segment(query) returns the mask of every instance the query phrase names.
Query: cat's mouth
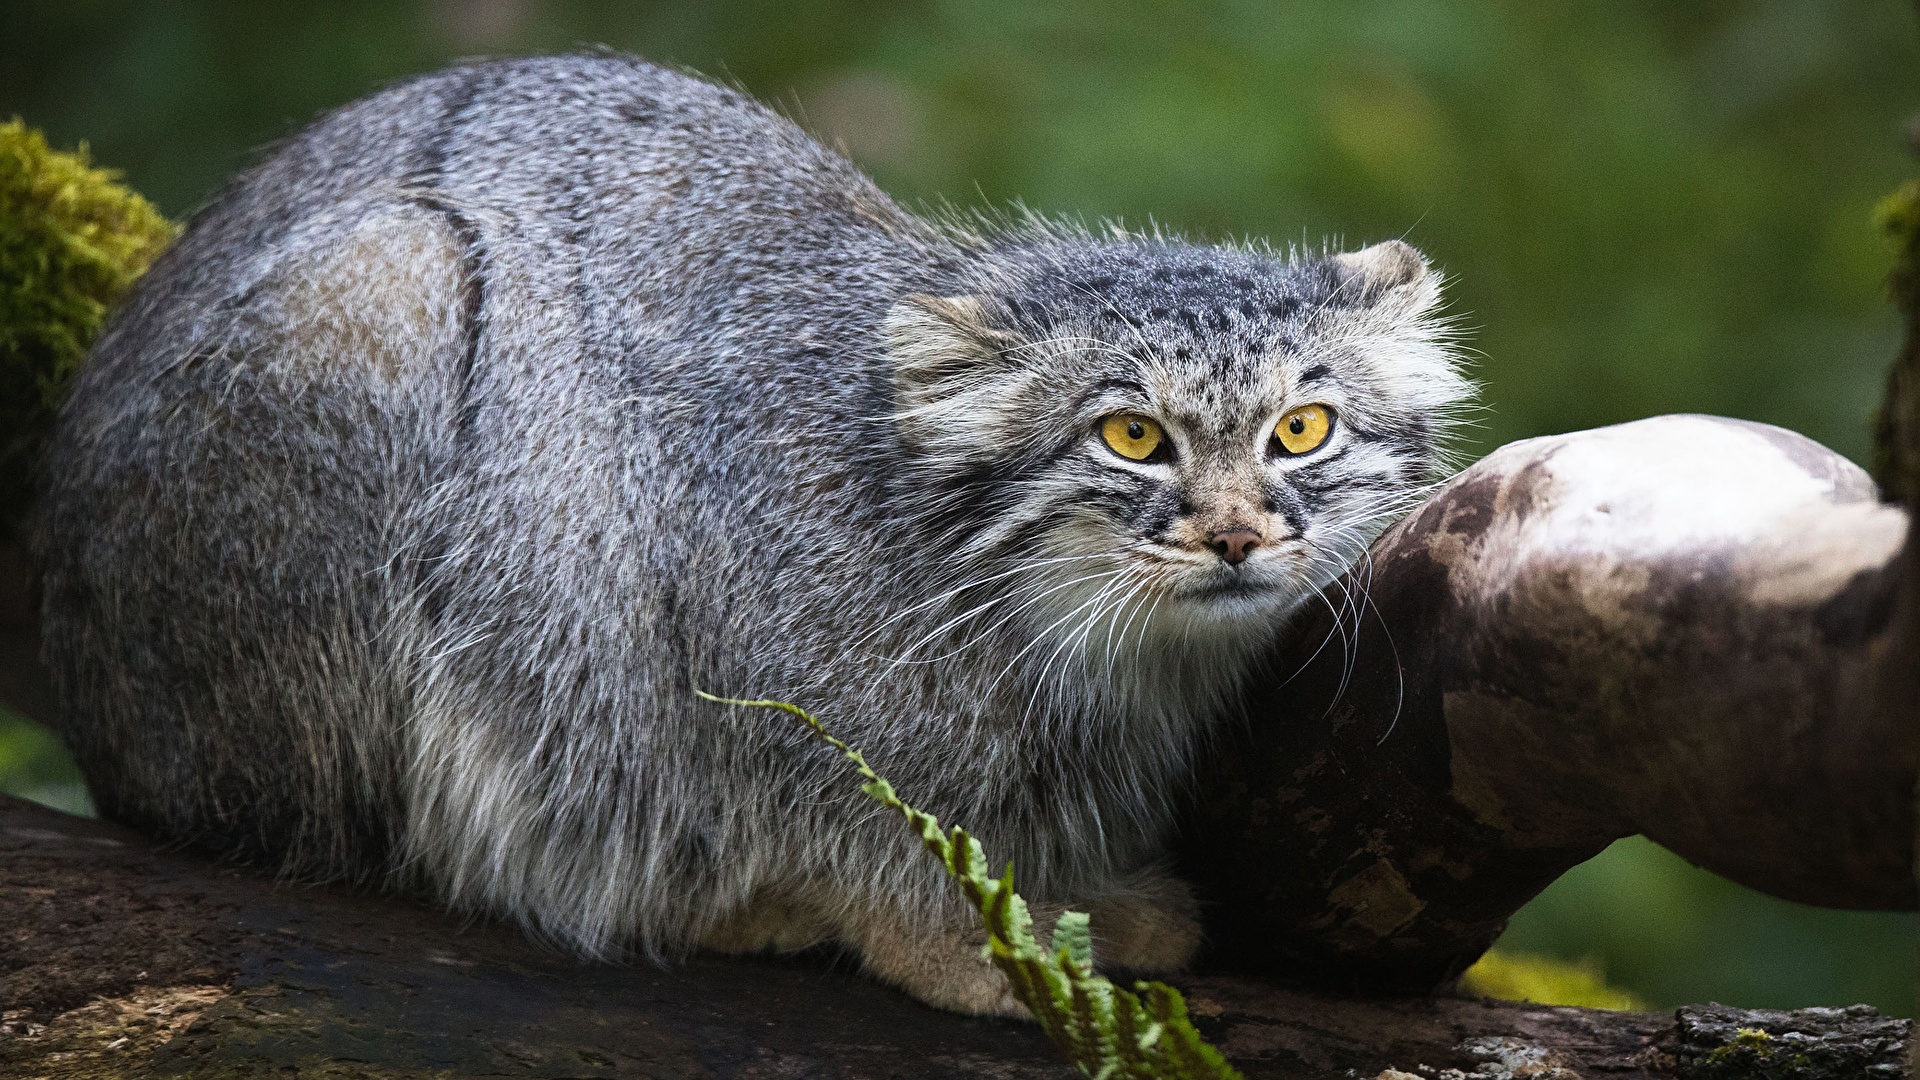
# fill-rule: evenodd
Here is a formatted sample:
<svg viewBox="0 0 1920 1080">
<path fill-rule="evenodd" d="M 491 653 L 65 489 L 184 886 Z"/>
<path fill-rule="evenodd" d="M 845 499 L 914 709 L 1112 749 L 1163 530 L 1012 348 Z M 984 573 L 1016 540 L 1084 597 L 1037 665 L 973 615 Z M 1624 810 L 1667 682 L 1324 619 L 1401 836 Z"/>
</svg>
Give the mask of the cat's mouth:
<svg viewBox="0 0 1920 1080">
<path fill-rule="evenodd" d="M 1195 602 L 1252 600 L 1278 593 L 1282 590 L 1282 583 L 1262 576 L 1233 571 L 1223 573 L 1208 574 L 1201 580 L 1190 583 L 1179 589 L 1176 594 L 1179 598 Z"/>
<path fill-rule="evenodd" d="M 1229 575 L 1208 575 L 1177 590 L 1174 595 L 1176 604 L 1187 611 L 1189 617 L 1222 627 L 1246 625 L 1247 620 L 1264 623 L 1294 606 L 1298 599 L 1284 582 L 1264 574 L 1233 573 Z"/>
</svg>

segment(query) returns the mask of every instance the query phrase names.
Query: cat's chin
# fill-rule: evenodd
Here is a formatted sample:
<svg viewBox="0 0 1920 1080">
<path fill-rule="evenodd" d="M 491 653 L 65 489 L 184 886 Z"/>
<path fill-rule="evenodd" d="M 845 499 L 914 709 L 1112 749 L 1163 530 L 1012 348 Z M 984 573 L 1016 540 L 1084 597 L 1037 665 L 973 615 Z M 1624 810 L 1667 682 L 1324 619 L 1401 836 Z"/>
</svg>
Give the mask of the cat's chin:
<svg viewBox="0 0 1920 1080">
<path fill-rule="evenodd" d="M 1232 622 L 1276 618 L 1297 606 L 1301 598 L 1297 586 L 1240 575 L 1229 577 L 1213 577 L 1181 589 L 1174 598 L 1193 615 Z"/>
</svg>

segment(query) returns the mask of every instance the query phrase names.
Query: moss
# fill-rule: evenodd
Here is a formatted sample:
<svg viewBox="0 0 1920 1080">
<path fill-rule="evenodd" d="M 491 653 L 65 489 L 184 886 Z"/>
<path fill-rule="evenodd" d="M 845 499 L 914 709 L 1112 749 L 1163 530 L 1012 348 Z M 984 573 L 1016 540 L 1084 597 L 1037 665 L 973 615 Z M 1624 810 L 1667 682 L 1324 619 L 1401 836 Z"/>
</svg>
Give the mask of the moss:
<svg viewBox="0 0 1920 1080">
<path fill-rule="evenodd" d="M 1807 1054 L 1783 1049 L 1772 1034 L 1756 1028 L 1740 1028 L 1732 1040 L 1710 1052 L 1702 1064 L 1699 1075 L 1715 1077 L 1793 1080 L 1814 1071 L 1814 1062 Z"/>
<path fill-rule="evenodd" d="M 1729 1026 L 1718 1016 L 1688 1017 L 1686 1013 L 1734 1012 L 1718 1005 L 1681 1010 L 1682 1045 L 1677 1060 L 1677 1075 L 1686 1080 L 1858 1080 L 1876 1077 L 1898 1077 L 1903 1072 L 1898 1061 L 1904 1057 L 1904 1031 L 1889 1031 L 1890 1023 L 1864 1007 L 1807 1010 L 1797 1013 L 1745 1014 L 1774 1030 L 1744 1024 Z"/>
<path fill-rule="evenodd" d="M 109 311 L 179 230 L 146 200 L 118 182 L 117 172 L 91 167 L 85 146 L 71 153 L 52 150 L 41 134 L 17 119 L 0 125 L 0 529 L 10 529 L 19 519 L 32 488 L 32 471 L 58 406 Z"/>
<path fill-rule="evenodd" d="M 1466 991 L 1493 998 L 1551 1005 L 1569 1005 L 1618 1010 L 1643 1010 L 1648 1006 L 1629 992 L 1608 985 L 1596 964 L 1576 963 L 1538 955 L 1494 951 L 1486 954 L 1461 976 L 1460 987 Z"/>
<path fill-rule="evenodd" d="M 1710 1053 L 1707 1060 L 1713 1063 L 1722 1063 L 1734 1056 L 1746 1054 L 1762 1058 L 1771 1057 L 1773 1036 L 1762 1030 L 1751 1028 L 1739 1028 L 1733 1039 Z"/>
</svg>

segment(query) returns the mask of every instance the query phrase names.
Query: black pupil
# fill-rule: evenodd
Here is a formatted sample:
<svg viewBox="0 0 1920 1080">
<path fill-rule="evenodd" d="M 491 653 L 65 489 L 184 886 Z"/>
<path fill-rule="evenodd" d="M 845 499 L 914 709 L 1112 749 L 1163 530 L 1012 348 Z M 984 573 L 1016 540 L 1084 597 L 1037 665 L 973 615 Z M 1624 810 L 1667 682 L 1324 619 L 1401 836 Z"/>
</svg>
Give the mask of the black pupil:
<svg viewBox="0 0 1920 1080">
<path fill-rule="evenodd" d="M 1289 431 L 1293 434 L 1298 435 L 1303 433 L 1305 428 L 1305 423 L 1302 417 L 1296 416 L 1291 419 L 1289 423 Z"/>
<path fill-rule="evenodd" d="M 1143 439 L 1145 432 L 1144 426 L 1138 421 L 1128 423 L 1127 430 L 1127 434 L 1130 439 L 1135 440 Z"/>
</svg>

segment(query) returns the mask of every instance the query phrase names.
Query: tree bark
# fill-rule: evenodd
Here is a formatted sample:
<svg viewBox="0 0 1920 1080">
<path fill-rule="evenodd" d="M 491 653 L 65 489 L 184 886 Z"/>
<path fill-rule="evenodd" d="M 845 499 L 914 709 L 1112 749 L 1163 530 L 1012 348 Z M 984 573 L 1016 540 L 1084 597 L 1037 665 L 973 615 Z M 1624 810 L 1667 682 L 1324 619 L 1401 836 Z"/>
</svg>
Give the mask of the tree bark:
<svg viewBox="0 0 1920 1080">
<path fill-rule="evenodd" d="M 1072 1075 L 1034 1025 L 933 1012 L 821 955 L 761 961 L 700 956 L 682 965 L 584 964 L 541 948 L 512 927 L 458 923 L 409 901 L 276 883 L 257 873 L 163 850 L 129 831 L 0 797 L 0 1077 L 502 1077 L 1063 1078 Z M 1577 1077 L 1897 1077 L 1908 1022 L 1881 1018 L 1868 1009 L 1765 1013 L 1705 1008 L 1670 1014 L 1621 1013 L 1439 997 L 1362 999 L 1290 989 L 1256 979 L 1219 975 L 1179 979 L 1201 1028 L 1251 1079 L 1378 1075 L 1389 1068 L 1434 1080 L 1573 1080 Z"/>
<path fill-rule="evenodd" d="M 40 584 L 25 551 L 12 541 L 9 533 L 0 524 L 0 704 L 51 727 L 56 717 L 53 688 L 48 672 L 40 660 Z"/>
</svg>

